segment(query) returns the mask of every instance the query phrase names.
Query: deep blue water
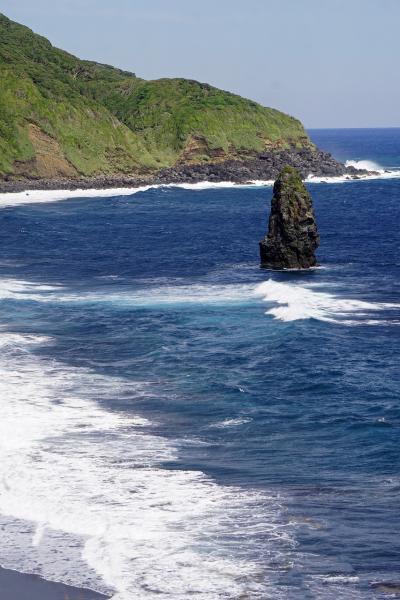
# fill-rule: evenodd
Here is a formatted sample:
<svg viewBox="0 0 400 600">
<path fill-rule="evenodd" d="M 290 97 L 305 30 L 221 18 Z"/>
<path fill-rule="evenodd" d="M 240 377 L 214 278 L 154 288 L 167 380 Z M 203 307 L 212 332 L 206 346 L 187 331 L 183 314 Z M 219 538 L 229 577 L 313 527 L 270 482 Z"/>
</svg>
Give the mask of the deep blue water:
<svg viewBox="0 0 400 600">
<path fill-rule="evenodd" d="M 399 363 L 400 311 L 400 178 L 365 181 L 310 185 L 321 236 L 320 268 L 307 273 L 272 273 L 258 268 L 258 241 L 265 232 L 272 188 L 266 187 L 194 190 L 163 188 L 121 197 L 72 199 L 53 203 L 13 205 L 0 209 L 1 268 L 0 318 L 4 341 L 3 360 L 5 417 L 3 435 L 30 441 L 15 448 L 5 443 L 0 504 L 3 522 L 0 563 L 79 585 L 120 592 L 121 598 L 198 598 L 373 599 L 386 597 L 379 583 L 399 583 L 400 377 Z M 317 144 L 345 160 L 370 160 L 385 166 L 400 165 L 400 130 L 323 130 L 310 132 Z M 30 547 L 38 522 L 46 529 Z M 62 557 L 54 561 L 54 543 Z M 138 416 L 147 420 L 136 424 L 131 419 Z"/>
<path fill-rule="evenodd" d="M 309 133 L 315 144 L 322 149 L 332 153 L 339 160 L 343 162 L 348 160 L 359 161 L 372 161 L 385 168 L 400 169 L 400 128 L 387 128 L 385 129 L 328 129 L 310 130 Z"/>
</svg>

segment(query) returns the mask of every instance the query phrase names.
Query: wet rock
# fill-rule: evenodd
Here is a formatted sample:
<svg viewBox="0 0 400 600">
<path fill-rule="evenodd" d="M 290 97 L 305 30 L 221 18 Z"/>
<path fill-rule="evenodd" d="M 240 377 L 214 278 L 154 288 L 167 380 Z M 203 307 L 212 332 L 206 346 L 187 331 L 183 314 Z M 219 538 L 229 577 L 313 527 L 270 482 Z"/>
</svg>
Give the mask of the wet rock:
<svg viewBox="0 0 400 600">
<path fill-rule="evenodd" d="M 375 173 L 347 167 L 333 158 L 329 153 L 323 152 L 314 147 L 306 148 L 291 147 L 283 150 L 275 150 L 237 160 L 228 160 L 211 163 L 195 164 L 178 164 L 173 167 L 161 169 L 157 171 L 145 171 L 130 174 L 110 175 L 100 174 L 93 177 L 54 177 L 50 179 L 32 177 L 28 178 L 18 175 L 4 177 L 0 176 L 0 192 L 16 192 L 28 189 L 74 189 L 132 187 L 151 184 L 194 183 L 205 181 L 221 182 L 226 181 L 237 183 L 259 180 L 274 180 L 286 164 L 296 168 L 304 179 L 310 175 L 321 177 L 332 177 L 345 176 L 349 178 L 353 175 L 362 176 Z"/>
<path fill-rule="evenodd" d="M 281 171 L 274 185 L 269 222 L 268 234 L 260 243 L 260 250 L 261 266 L 273 269 L 306 269 L 317 265 L 315 253 L 320 241 L 313 209 L 311 196 L 302 181 L 300 174 L 294 167 L 286 166 Z"/>
</svg>

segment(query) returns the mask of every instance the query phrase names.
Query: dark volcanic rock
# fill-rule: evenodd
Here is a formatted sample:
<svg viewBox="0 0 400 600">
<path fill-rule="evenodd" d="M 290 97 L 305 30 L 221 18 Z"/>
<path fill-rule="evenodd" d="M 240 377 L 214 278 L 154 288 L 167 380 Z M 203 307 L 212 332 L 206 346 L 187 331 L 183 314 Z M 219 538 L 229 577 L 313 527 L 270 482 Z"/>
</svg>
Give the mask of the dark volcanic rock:
<svg viewBox="0 0 400 600">
<path fill-rule="evenodd" d="M 297 170 L 290 166 L 286 166 L 281 171 L 274 185 L 268 233 L 265 239 L 260 242 L 260 250 L 261 266 L 274 269 L 306 269 L 316 265 L 315 251 L 319 244 L 319 236 L 313 210 L 311 197 L 302 181 L 301 176 Z"/>
<path fill-rule="evenodd" d="M 36 178 L 24 178 L 17 176 L 0 177 L 0 192 L 15 192 L 30 189 L 74 189 L 132 187 L 151 184 L 192 183 L 207 181 L 215 182 L 230 181 L 241 183 L 257 180 L 275 180 L 286 164 L 295 167 L 304 179 L 310 175 L 325 177 L 340 176 L 345 175 L 349 178 L 358 178 L 372 173 L 345 166 L 336 160 L 329 154 L 313 147 L 307 148 L 300 148 L 292 147 L 284 150 L 265 152 L 256 156 L 240 160 L 230 160 L 198 164 L 181 164 L 154 172 L 145 172 L 128 175 L 99 175 L 94 177 L 54 178 L 50 179 Z"/>
<path fill-rule="evenodd" d="M 214 163 L 178 165 L 174 167 L 160 170 L 157 174 L 158 182 L 178 182 L 191 180 L 196 181 L 232 181 L 240 183 L 252 180 L 268 180 L 275 179 L 286 164 L 295 167 L 300 173 L 303 179 L 307 178 L 310 174 L 323 177 L 341 176 L 347 173 L 348 169 L 342 164 L 335 160 L 331 155 L 316 148 L 300 148 L 293 147 L 283 150 L 265 152 L 256 156 L 242 160 L 230 160 Z"/>
</svg>

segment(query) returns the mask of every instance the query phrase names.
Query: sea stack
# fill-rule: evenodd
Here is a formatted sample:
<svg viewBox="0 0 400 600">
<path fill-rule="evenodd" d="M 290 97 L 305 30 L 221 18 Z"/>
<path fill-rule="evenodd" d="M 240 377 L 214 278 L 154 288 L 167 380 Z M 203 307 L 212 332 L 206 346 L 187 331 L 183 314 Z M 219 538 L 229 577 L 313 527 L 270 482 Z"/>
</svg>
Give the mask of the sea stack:
<svg viewBox="0 0 400 600">
<path fill-rule="evenodd" d="M 294 167 L 286 166 L 281 171 L 274 185 L 269 222 L 268 233 L 260 243 L 260 255 L 262 267 L 280 270 L 287 269 L 307 269 L 317 264 L 315 253 L 320 241 L 312 203 L 312 199 L 302 180 L 298 171 Z"/>
</svg>

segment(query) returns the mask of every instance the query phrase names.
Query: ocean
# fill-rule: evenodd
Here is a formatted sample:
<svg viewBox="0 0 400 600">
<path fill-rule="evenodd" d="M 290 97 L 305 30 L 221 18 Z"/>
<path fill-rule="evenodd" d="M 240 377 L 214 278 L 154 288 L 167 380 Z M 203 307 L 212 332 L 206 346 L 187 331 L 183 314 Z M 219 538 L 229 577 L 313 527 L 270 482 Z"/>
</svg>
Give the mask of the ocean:
<svg viewBox="0 0 400 600">
<path fill-rule="evenodd" d="M 370 180 L 309 182 L 320 232 L 319 268 L 306 272 L 273 272 L 259 269 L 258 242 L 266 232 L 272 186 L 184 186 L 120 192 L 59 194 L 52 192 L 0 196 L 0 566 L 101 592 L 116 600 L 180 599 L 377 600 L 399 593 L 400 395 L 400 129 L 385 130 L 313 130 L 309 134 L 319 146 L 341 160 L 380 169 L 380 176 Z"/>
</svg>

